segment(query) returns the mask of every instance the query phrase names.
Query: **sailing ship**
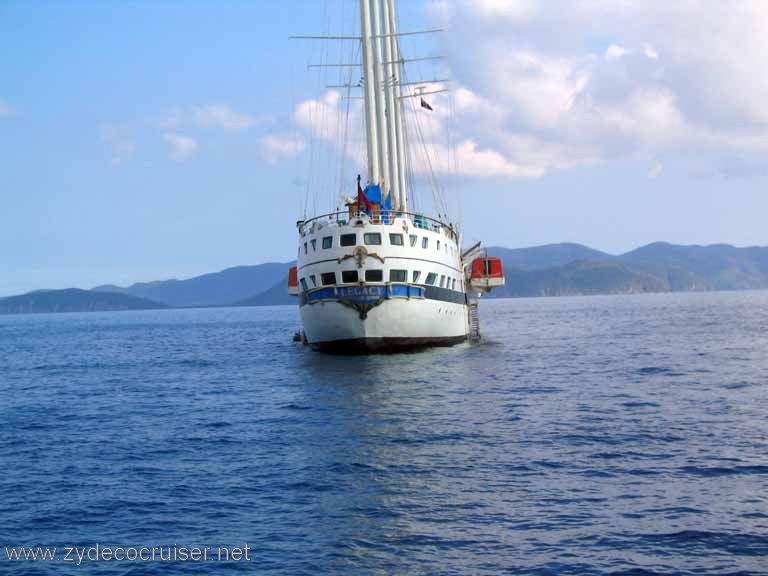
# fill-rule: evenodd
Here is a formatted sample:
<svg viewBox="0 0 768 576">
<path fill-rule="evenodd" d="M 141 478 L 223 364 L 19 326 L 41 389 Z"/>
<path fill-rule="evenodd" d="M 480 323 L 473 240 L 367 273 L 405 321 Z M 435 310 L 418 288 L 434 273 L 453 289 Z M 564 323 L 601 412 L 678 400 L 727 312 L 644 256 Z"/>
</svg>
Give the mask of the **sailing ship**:
<svg viewBox="0 0 768 576">
<path fill-rule="evenodd" d="M 366 142 L 366 177 L 350 182 L 351 194 L 345 198 L 344 208 L 330 213 L 307 216 L 298 221 L 298 258 L 289 278 L 289 293 L 298 296 L 303 330 L 300 337 L 314 349 L 337 353 L 389 352 L 450 345 L 479 337 L 478 297 L 505 282 L 501 260 L 481 255 L 479 244 L 463 252 L 460 227 L 443 216 L 435 217 L 409 209 L 409 200 L 417 191 L 407 187 L 408 135 L 405 130 L 403 100 L 418 97 L 423 108 L 430 109 L 423 90 L 406 94 L 402 70 L 407 61 L 401 54 L 401 38 L 414 32 L 399 33 L 395 0 L 360 0 L 360 34 L 352 39 L 360 42 L 362 78 L 358 85 L 362 89 Z M 294 38 L 329 39 L 321 36 L 298 36 Z"/>
</svg>

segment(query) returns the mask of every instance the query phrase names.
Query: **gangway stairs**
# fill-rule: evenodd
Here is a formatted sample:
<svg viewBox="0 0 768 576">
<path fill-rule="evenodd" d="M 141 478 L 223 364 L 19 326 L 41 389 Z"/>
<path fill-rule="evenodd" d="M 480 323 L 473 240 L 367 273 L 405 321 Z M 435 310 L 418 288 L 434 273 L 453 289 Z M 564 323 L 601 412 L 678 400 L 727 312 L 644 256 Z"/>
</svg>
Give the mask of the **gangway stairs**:
<svg viewBox="0 0 768 576">
<path fill-rule="evenodd" d="M 479 306 L 479 302 L 472 302 L 469 304 L 470 312 L 470 340 L 475 341 L 480 341 L 480 329 Z"/>
</svg>

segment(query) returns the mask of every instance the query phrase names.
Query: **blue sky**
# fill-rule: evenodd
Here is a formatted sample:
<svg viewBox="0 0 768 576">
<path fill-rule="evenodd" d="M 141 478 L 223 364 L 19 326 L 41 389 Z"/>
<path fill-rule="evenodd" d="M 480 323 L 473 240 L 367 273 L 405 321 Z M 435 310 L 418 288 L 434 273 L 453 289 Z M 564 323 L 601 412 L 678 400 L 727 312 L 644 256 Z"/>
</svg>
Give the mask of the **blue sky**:
<svg viewBox="0 0 768 576">
<path fill-rule="evenodd" d="M 328 98 L 323 81 L 305 70 L 315 46 L 286 39 L 289 34 L 325 30 L 342 9 L 353 23 L 355 0 L 284 2 L 2 2 L 0 14 L 0 296 L 36 289 L 181 278 L 230 266 L 291 259 L 296 249 L 295 222 L 301 215 L 299 181 L 305 182 L 310 146 L 334 147 L 301 111 Z M 459 149 L 457 173 L 438 174 L 451 192 L 460 191 L 465 239 L 512 247 L 563 241 L 580 242 L 615 253 L 649 242 L 767 244 L 768 77 L 764 8 L 758 3 L 737 1 L 726 16 L 692 0 L 672 9 L 650 2 L 622 4 L 621 12 L 597 2 L 547 3 L 483 0 L 401 2 L 401 30 L 440 25 L 451 31 L 421 50 L 444 53 L 455 81 L 451 117 L 441 114 L 449 100 L 435 97 L 436 114 L 424 120 L 435 138 L 426 144 L 439 154 L 448 123 Z M 700 23 L 680 31 L 677 22 Z M 365 170 L 351 161 L 350 174 Z"/>
</svg>

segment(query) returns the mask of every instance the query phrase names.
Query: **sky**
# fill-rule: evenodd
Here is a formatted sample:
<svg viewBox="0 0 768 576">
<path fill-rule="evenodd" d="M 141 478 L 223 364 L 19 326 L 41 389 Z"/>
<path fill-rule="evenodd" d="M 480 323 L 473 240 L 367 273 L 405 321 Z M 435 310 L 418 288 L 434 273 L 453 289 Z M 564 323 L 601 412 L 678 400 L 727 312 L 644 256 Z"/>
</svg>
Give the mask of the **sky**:
<svg viewBox="0 0 768 576">
<path fill-rule="evenodd" d="M 357 0 L 60 2 L 0 1 L 0 296 L 38 289 L 183 278 L 232 266 L 293 259 L 296 248 L 296 222 L 308 211 L 332 208 L 344 190 L 354 191 L 354 174 L 365 173 L 359 100 L 346 100 L 343 91 L 325 87 L 337 71 L 318 73 L 305 65 L 355 54 L 332 43 L 289 40 L 289 34 L 354 32 Z M 419 149 L 429 153 L 433 170 L 463 228 L 465 241 L 512 247 L 575 241 L 616 254 L 658 240 L 684 244 L 732 243 L 739 246 L 768 244 L 768 4 L 761 0 L 710 1 L 602 0 L 400 0 L 401 31 L 440 27 L 446 32 L 403 42 L 405 56 L 442 55 L 445 59 L 431 69 L 415 63 L 408 73 L 417 80 L 450 76 L 450 92 L 429 96 L 434 112 L 416 108 L 409 113 L 422 130 Z M 427 165 L 415 157 L 416 194 L 431 197 Z M 339 132 L 348 109 L 351 135 Z"/>
</svg>

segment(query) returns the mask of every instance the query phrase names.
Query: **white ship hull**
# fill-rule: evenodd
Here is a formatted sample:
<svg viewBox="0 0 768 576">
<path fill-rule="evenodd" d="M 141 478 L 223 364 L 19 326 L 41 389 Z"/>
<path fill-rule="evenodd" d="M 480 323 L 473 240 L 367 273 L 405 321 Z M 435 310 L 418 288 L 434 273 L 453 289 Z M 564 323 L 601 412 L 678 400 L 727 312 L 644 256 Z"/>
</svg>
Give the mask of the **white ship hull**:
<svg viewBox="0 0 768 576">
<path fill-rule="evenodd" d="M 317 350 L 339 353 L 385 352 L 428 347 L 452 345 L 467 340 L 469 322 L 467 305 L 426 299 L 389 299 L 369 311 L 363 320 L 358 311 L 337 302 L 323 302 L 301 306 L 301 317 L 307 339 L 311 346 Z"/>
</svg>

